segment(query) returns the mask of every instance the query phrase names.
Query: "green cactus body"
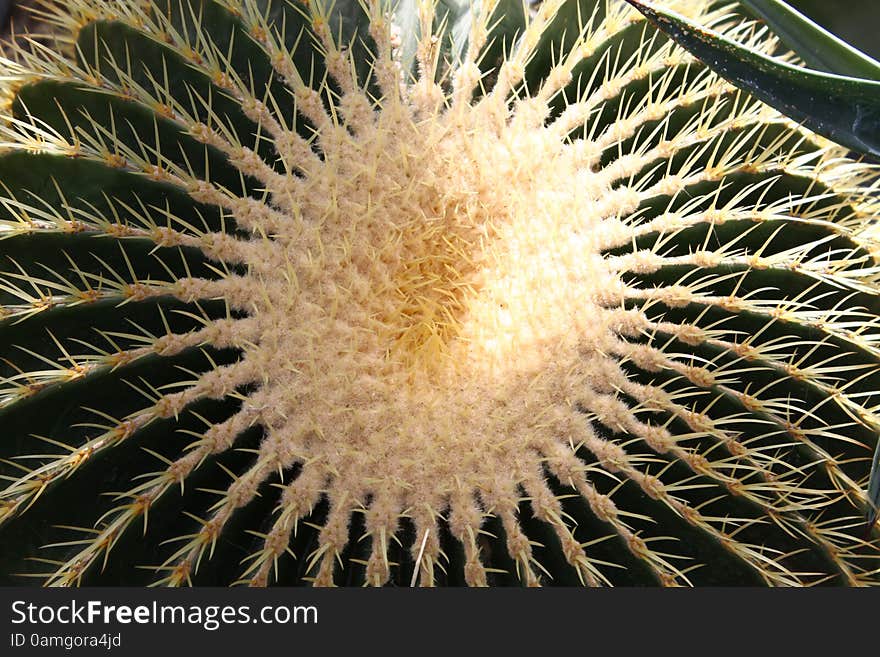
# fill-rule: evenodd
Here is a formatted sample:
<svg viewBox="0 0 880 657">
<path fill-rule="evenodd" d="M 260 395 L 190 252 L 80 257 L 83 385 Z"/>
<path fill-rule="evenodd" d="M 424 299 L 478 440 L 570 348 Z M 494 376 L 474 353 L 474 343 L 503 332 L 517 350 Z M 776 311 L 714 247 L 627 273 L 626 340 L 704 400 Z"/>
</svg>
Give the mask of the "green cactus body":
<svg viewBox="0 0 880 657">
<path fill-rule="evenodd" d="M 0 176 L 0 571 L 5 581 L 52 584 L 665 584 L 877 584 L 878 531 L 865 526 L 867 478 L 877 440 L 880 342 L 877 270 L 869 222 L 878 212 L 876 171 L 724 83 L 655 33 L 624 1 L 548 1 L 531 10 L 518 1 L 450 2 L 350 2 L 77 0 L 48 11 L 58 43 L 20 47 L 7 66 Z M 672 7 L 768 53 L 776 46 L 755 26 L 698 0 L 681 0 Z"/>
</svg>

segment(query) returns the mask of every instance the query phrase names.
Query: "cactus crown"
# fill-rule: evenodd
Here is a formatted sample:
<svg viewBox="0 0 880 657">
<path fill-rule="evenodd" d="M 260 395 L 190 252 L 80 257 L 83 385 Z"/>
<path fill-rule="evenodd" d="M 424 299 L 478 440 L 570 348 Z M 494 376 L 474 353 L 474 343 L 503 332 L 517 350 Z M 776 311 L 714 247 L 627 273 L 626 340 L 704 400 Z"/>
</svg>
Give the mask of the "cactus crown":
<svg viewBox="0 0 880 657">
<path fill-rule="evenodd" d="M 58 33 L 51 47 L 36 39 L 8 62 L 0 174 L 0 375 L 2 568 L 53 584 L 108 583 L 453 583 L 876 584 L 878 532 L 864 532 L 865 486 L 878 426 L 878 287 L 868 220 L 879 208 L 871 169 L 735 90 L 649 29 L 623 1 L 548 0 L 532 11 L 518 1 L 444 2 L 348 2 L 80 0 L 44 10 Z M 680 0 L 675 7 L 767 52 L 775 46 L 761 29 L 703 1 Z"/>
</svg>

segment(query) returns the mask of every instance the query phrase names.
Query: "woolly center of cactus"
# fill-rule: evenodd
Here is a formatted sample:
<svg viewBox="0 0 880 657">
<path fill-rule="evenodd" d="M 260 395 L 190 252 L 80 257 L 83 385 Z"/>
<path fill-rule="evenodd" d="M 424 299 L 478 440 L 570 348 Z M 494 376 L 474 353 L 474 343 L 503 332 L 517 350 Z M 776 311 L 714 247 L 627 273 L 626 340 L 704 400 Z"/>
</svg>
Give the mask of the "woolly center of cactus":
<svg viewBox="0 0 880 657">
<path fill-rule="evenodd" d="M 328 157 L 306 178 L 287 221 L 259 251 L 245 290 L 265 330 L 247 356 L 260 364 L 271 409 L 283 409 L 271 423 L 274 437 L 282 435 L 289 449 L 327 441 L 334 469 L 366 468 L 378 483 L 359 494 L 380 495 L 398 485 L 416 492 L 430 489 L 428 480 L 478 477 L 466 487 L 483 486 L 500 469 L 525 467 L 518 455 L 531 453 L 530 444 L 560 438 L 560 418 L 567 417 L 565 435 L 582 432 L 586 424 L 571 411 L 596 363 L 588 360 L 608 334 L 606 313 L 600 305 L 620 285 L 600 254 L 606 219 L 590 181 L 594 174 L 579 165 L 577 153 L 544 129 L 494 119 L 497 108 L 479 104 L 418 119 L 398 100 L 377 114 L 367 131 L 327 127 L 319 136 Z M 489 456 L 494 442 L 505 460 L 501 468 Z M 342 475 L 343 482 L 363 482 L 362 472 Z"/>
<path fill-rule="evenodd" d="M 339 128 L 336 146 L 296 200 L 299 212 L 274 237 L 286 245 L 283 261 L 257 265 L 269 313 L 294 336 L 323 336 L 304 345 L 294 340 L 282 353 L 314 356 L 347 379 L 355 372 L 383 377 L 440 368 L 453 372 L 482 370 L 494 376 L 511 369 L 534 369 L 563 354 L 553 353 L 562 345 L 591 335 L 596 316 L 592 295 L 613 285 L 599 252 L 601 216 L 593 216 L 598 201 L 571 153 L 543 131 L 504 125 L 488 130 L 484 107 L 418 121 L 401 109 L 380 113 L 375 128 L 355 136 Z"/>
</svg>

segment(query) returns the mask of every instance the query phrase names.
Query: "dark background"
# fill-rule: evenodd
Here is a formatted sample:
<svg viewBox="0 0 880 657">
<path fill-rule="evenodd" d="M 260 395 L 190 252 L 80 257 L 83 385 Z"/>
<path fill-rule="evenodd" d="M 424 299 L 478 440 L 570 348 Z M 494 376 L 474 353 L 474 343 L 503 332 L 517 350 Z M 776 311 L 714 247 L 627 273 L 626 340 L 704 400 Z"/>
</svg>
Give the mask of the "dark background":
<svg viewBox="0 0 880 657">
<path fill-rule="evenodd" d="M 880 59 L 880 0 L 789 0 L 789 3 L 828 29 L 857 47 L 876 58 Z"/>
</svg>

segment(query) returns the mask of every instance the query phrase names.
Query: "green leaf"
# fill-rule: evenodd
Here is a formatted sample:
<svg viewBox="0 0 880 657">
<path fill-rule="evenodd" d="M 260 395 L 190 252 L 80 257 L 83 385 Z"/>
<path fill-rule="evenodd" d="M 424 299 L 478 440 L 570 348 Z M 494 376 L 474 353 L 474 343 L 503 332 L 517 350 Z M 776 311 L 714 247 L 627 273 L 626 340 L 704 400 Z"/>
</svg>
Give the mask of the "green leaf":
<svg viewBox="0 0 880 657">
<path fill-rule="evenodd" d="M 809 129 L 855 151 L 880 158 L 880 82 L 806 70 L 751 51 L 717 33 L 699 26 L 678 14 L 638 0 L 627 0 L 674 40 L 718 74 L 739 88 L 748 92 Z"/>
<path fill-rule="evenodd" d="M 868 489 L 868 497 L 869 507 L 867 513 L 868 529 L 872 528 L 877 519 L 880 508 L 880 441 L 878 441 L 873 457 L 871 474 L 870 475 Z"/>
<path fill-rule="evenodd" d="M 808 66 L 826 72 L 842 75 L 873 79 L 880 79 L 880 63 L 840 39 L 781 0 L 741 0 L 742 4 L 766 22 L 788 47 L 801 57 Z"/>
</svg>

